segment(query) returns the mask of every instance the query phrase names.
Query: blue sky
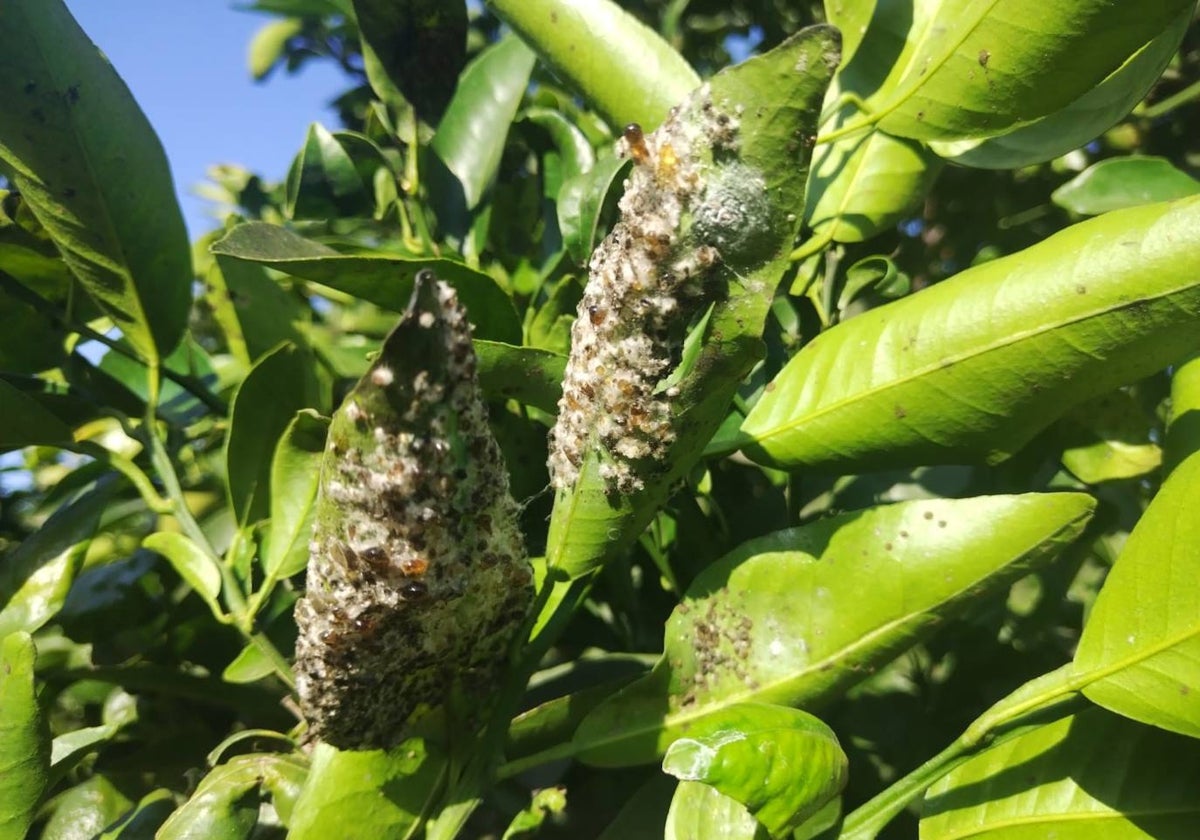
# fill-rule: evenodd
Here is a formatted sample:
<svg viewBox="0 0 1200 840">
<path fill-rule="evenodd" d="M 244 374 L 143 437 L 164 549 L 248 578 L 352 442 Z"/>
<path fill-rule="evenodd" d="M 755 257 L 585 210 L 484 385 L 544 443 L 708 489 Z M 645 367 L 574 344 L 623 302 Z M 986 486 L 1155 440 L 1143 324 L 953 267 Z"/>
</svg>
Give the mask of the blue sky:
<svg viewBox="0 0 1200 840">
<path fill-rule="evenodd" d="M 311 122 L 318 121 L 334 128 L 337 119 L 327 104 L 347 87 L 345 77 L 330 63 L 311 63 L 297 76 L 275 73 L 264 83 L 254 83 L 247 68 L 247 47 L 258 27 L 274 18 L 237 10 L 229 0 L 66 0 L 67 6 L 88 35 L 110 59 L 155 128 L 167 152 L 184 216 L 193 239 L 216 225 L 207 214 L 208 203 L 190 194 L 193 187 L 204 180 L 205 168 L 214 163 L 237 163 L 273 181 L 282 179 Z"/>
</svg>

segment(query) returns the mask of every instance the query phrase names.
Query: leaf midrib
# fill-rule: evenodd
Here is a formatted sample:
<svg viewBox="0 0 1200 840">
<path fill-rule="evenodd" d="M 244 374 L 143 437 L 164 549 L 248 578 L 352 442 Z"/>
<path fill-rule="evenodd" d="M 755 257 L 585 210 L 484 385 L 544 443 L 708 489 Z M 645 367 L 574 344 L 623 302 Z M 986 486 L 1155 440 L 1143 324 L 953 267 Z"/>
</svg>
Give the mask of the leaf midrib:
<svg viewBox="0 0 1200 840">
<path fill-rule="evenodd" d="M 848 397 L 810 411 L 754 435 L 755 439 L 760 442 L 798 427 L 812 423 L 845 407 L 906 386 L 932 373 L 950 368 L 965 361 L 983 357 L 1037 337 L 1150 302 L 1164 299 L 1196 288 L 1200 280 L 1194 280 L 1158 293 L 1088 311 L 1050 324 L 1005 335 L 1000 339 L 981 346 L 973 347 L 920 366 L 905 375 L 853 393 Z M 836 360 L 844 354 L 845 342 L 832 354 Z"/>
</svg>

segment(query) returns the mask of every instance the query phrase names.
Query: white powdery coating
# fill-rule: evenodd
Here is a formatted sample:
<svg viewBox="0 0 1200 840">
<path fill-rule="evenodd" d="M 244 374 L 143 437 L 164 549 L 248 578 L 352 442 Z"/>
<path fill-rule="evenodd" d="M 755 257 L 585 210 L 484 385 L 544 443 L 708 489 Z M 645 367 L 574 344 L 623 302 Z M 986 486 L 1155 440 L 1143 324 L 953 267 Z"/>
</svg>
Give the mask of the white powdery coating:
<svg viewBox="0 0 1200 840">
<path fill-rule="evenodd" d="M 644 487 L 644 476 L 663 463 L 675 438 L 668 392 L 656 393 L 678 354 L 678 336 L 700 295 L 699 283 L 688 282 L 720 260 L 716 248 L 694 243 L 683 229 L 705 192 L 704 169 L 713 149 L 734 149 L 738 121 L 714 108 L 707 84 L 702 86 L 652 134 L 628 133 L 618 143 L 618 152 L 636 161 L 619 204 L 621 219 L 590 258 L 588 283 L 578 308 L 556 425 L 552 433 L 549 463 L 552 484 L 559 490 L 573 487 L 590 446 L 597 444 L 605 451 L 599 471 L 609 492 L 632 493 Z"/>
<path fill-rule="evenodd" d="M 378 361 L 335 418 L 324 464 L 305 595 L 297 604 L 297 690 L 312 733 L 341 748 L 393 747 L 420 709 L 441 704 L 456 682 L 470 697 L 483 698 L 504 665 L 513 630 L 522 622 L 532 598 L 532 579 L 502 458 L 487 423 L 487 411 L 479 392 L 469 324 L 449 285 L 431 279 L 437 294 L 424 296 L 437 312 L 413 306 L 397 328 L 401 348 L 411 357 L 405 366 Z"/>
</svg>

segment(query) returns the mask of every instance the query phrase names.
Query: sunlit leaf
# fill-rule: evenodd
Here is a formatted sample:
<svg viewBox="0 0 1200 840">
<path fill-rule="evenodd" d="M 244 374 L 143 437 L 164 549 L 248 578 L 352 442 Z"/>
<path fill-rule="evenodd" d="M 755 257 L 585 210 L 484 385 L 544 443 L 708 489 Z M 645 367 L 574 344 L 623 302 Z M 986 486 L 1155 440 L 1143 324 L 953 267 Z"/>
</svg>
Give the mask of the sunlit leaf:
<svg viewBox="0 0 1200 840">
<path fill-rule="evenodd" d="M 18 631 L 0 639 L 0 836 L 22 838 L 32 822 L 47 782 L 50 763 L 50 739 L 37 702 L 34 675 L 36 651 L 30 634 Z"/>
<path fill-rule="evenodd" d="M 1120 157 L 1104 160 L 1092 165 L 1052 193 L 1051 198 L 1058 205 L 1081 215 L 1095 215 L 1119 209 L 1200 194 L 1200 182 L 1160 157 Z"/>
</svg>

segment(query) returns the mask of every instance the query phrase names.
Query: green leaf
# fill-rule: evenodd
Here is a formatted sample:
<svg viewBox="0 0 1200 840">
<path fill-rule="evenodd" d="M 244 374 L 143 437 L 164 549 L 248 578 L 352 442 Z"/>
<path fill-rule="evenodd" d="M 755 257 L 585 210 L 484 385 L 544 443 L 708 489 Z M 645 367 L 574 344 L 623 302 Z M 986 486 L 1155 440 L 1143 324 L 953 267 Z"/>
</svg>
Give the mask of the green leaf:
<svg viewBox="0 0 1200 840">
<path fill-rule="evenodd" d="M 672 799 L 663 836 L 665 840 L 766 840 L 768 834 L 743 805 L 732 798 L 703 783 L 686 781 L 679 784 Z"/>
<path fill-rule="evenodd" d="M 933 785 L 926 794 L 920 830 L 921 840 L 945 840 L 968 837 L 1000 837 L 1017 840 L 1154 837 L 1163 840 L 1192 838 L 1200 821 L 1200 801 L 1196 796 L 1196 779 L 1200 777 L 1200 750 L 1195 742 L 1092 708 L 1006 741 L 966 761 Z"/>
<path fill-rule="evenodd" d="M 1173 471 L 1138 522 L 1107 579 L 1090 614 L 1075 655 L 1073 680 L 1089 699 L 1113 711 L 1153 725 L 1200 738 L 1200 620 L 1200 519 L 1195 514 L 1195 498 L 1200 489 L 1200 454 L 1193 454 Z"/>
<path fill-rule="evenodd" d="M 586 264 L 598 240 L 602 212 L 608 202 L 609 194 L 619 182 L 618 177 L 630 164 L 628 159 L 609 154 L 600 157 L 592 168 L 565 181 L 558 197 L 557 208 L 558 221 L 564 242 L 572 259 L 579 264 Z"/>
<path fill-rule="evenodd" d="M 168 790 L 160 788 L 146 795 L 128 812 L 106 830 L 96 836 L 96 840 L 149 840 L 155 836 L 158 830 L 175 808 L 174 795 Z"/>
<path fill-rule="evenodd" d="M 554 283 L 546 301 L 536 312 L 533 318 L 527 322 L 527 338 L 526 342 L 529 346 L 564 354 L 570 353 L 571 331 L 582 295 L 582 286 L 574 277 L 568 276 Z"/>
<path fill-rule="evenodd" d="M 316 387 L 312 373 L 313 361 L 307 354 L 290 345 L 283 345 L 261 359 L 244 379 L 236 392 L 231 408 L 226 451 L 226 464 L 230 504 L 239 524 L 246 525 L 268 516 L 272 501 L 271 479 L 273 454 L 278 443 L 298 412 L 317 404 Z"/>
<path fill-rule="evenodd" d="M 248 368 L 266 353 L 286 341 L 302 347 L 305 343 L 297 325 L 309 325 L 312 311 L 299 296 L 283 287 L 268 275 L 268 270 L 260 265 L 220 255 L 214 261 L 206 275 L 206 299 L 223 331 L 231 352 Z"/>
<path fill-rule="evenodd" d="M 310 409 L 297 412 L 280 437 L 271 463 L 270 528 L 263 564 L 264 571 L 270 581 L 289 577 L 303 569 L 308 561 L 308 545 L 320 474 L 320 465 L 329 423 Z"/>
<path fill-rule="evenodd" d="M 247 66 L 253 78 L 257 81 L 263 80 L 283 55 L 288 40 L 300 34 L 304 27 L 304 20 L 294 17 L 272 21 L 259 28 L 250 41 L 247 54 Z"/>
<path fill-rule="evenodd" d="M 758 703 L 745 703 L 729 706 L 670 745 L 663 759 L 663 771 L 685 781 L 703 782 L 744 805 L 772 835 L 778 837 L 816 813 L 840 792 L 847 779 L 848 761 L 831 729 L 818 719 L 800 710 Z"/>
<path fill-rule="evenodd" d="M 618 766 L 649 761 L 709 716 L 742 702 L 766 702 L 813 709 L 841 695 L 846 689 L 927 636 L 957 612 L 1047 562 L 1080 534 L 1096 503 L 1084 494 L 1028 494 L 957 500 L 911 501 L 828 518 L 748 542 L 699 574 L 667 623 L 664 657 L 650 674 L 595 709 L 577 729 L 573 742 L 582 761 L 601 766 Z"/>
<path fill-rule="evenodd" d="M 818 146 L 813 155 L 813 170 L 807 191 L 805 217 L 815 241 L 862 242 L 898 223 L 928 189 L 942 167 L 937 157 L 921 143 L 873 131 L 867 134 L 855 134 Z M 852 120 L 858 110 L 849 103 L 839 104 L 845 95 L 852 94 L 870 105 L 891 88 L 907 66 L 922 28 L 930 5 L 859 0 L 853 3 L 827 3 L 829 22 L 839 28 L 844 37 L 844 59 L 826 96 L 826 108 L 835 108 L 821 129 L 825 135 Z"/>
<path fill-rule="evenodd" d="M 554 74 L 577 92 L 614 127 L 638 122 L 647 132 L 659 126 L 669 110 L 701 83 L 699 78 L 683 57 L 660 37 L 611 0 L 591 0 L 587 4 L 560 0 L 490 0 L 488 5 L 528 43 Z"/>
<path fill-rule="evenodd" d="M 870 290 L 881 296 L 889 298 L 898 298 L 908 294 L 911 288 L 911 280 L 907 275 L 899 271 L 894 262 L 886 256 L 875 255 L 858 260 L 846 270 L 846 279 L 837 298 L 837 309 L 844 310 L 855 299 Z"/>
<path fill-rule="evenodd" d="M 1111 158 L 1094 164 L 1052 193 L 1051 199 L 1056 204 L 1080 215 L 1096 215 L 1118 209 L 1191 196 L 1200 193 L 1200 182 L 1175 167 L 1165 158 L 1148 156 Z"/>
<path fill-rule="evenodd" d="M 933 9 L 927 25 L 919 35 L 903 76 L 880 107 L 879 127 L 892 134 L 926 140 L 950 140 L 1002 134 L 1065 107 L 1101 82 L 1170 25 L 1193 0 L 1156 0 L 1116 6 L 1107 0 L 1012 0 L 1003 4 L 992 0 L 940 0 Z"/>
<path fill-rule="evenodd" d="M 101 725 L 81 728 L 55 737 L 52 742 L 51 753 L 51 766 L 49 778 L 51 784 L 57 783 L 81 761 L 90 754 L 96 752 L 99 746 L 111 740 L 121 728 L 121 723 L 109 723 Z"/>
<path fill-rule="evenodd" d="M 935 142 L 931 144 L 936 153 L 961 165 L 993 169 L 1016 168 L 1048 161 L 1083 145 L 1123 119 L 1159 78 L 1175 54 L 1192 18 L 1191 8 L 1184 8 L 1170 25 L 1103 81 L 1066 106 L 1010 133 L 981 140 Z"/>
<path fill-rule="evenodd" d="M 144 548 L 158 553 L 165 557 L 176 571 L 217 614 L 221 613 L 217 598 L 221 589 L 221 571 L 217 560 L 206 553 L 187 536 L 172 532 L 155 532 L 146 537 L 142 544 Z"/>
<path fill-rule="evenodd" d="M 0 641 L 0 837 L 22 838 L 33 821 L 37 806 L 47 785 L 50 762 L 50 738 L 37 703 L 34 673 L 36 651 L 29 633 L 20 631 L 6 636 Z"/>
<path fill-rule="evenodd" d="M 676 779 L 655 771 L 642 786 L 628 797 L 614 819 L 597 838 L 597 840 L 661 840 L 664 836 L 664 825 L 677 785 Z"/>
<path fill-rule="evenodd" d="M 1160 370 L 1200 344 L 1194 324 L 1200 305 L 1200 199 L 1187 199 L 1116 212 L 1075 225 L 1024 251 L 968 269 L 953 278 L 835 326 L 802 349 L 777 376 L 743 423 L 742 431 L 756 442 L 745 451 L 761 463 L 790 467 L 849 464 L 857 468 L 1005 459 L 1074 405 Z"/>
<path fill-rule="evenodd" d="M 148 121 L 111 65 L 74 21 L 61 0 L 16 0 L 5 5 L 5 24 L 0 29 L 0 158 L 15 184 L 86 290 L 99 301 L 128 340 L 148 362 L 154 362 L 174 349 L 186 326 L 191 294 L 190 251 L 166 157 Z"/>
<path fill-rule="evenodd" d="M 354 0 L 353 6 L 362 40 L 371 50 L 388 80 L 413 106 L 418 116 L 429 124 L 437 124 L 451 99 L 466 57 L 468 19 L 466 3 L 435 0 Z M 377 93 L 387 102 L 387 97 L 377 89 Z"/>
<path fill-rule="evenodd" d="M 1151 440 L 1152 420 L 1129 392 L 1121 390 L 1082 404 L 1067 414 L 1058 426 L 1065 445 L 1061 463 L 1074 475 L 1087 484 L 1144 476 L 1156 470 L 1162 464 L 1163 450 Z"/>
<path fill-rule="evenodd" d="M 564 815 L 567 806 L 566 789 L 561 787 L 547 787 L 535 792 L 529 806 L 518 813 L 511 821 L 501 840 L 515 840 L 520 837 L 537 835 L 549 815 Z"/>
<path fill-rule="evenodd" d="M 369 184 L 361 176 L 350 154 L 337 137 L 318 123 L 313 123 L 309 127 L 303 147 L 293 162 L 287 177 L 285 210 L 290 219 L 320 219 L 332 217 L 361 216 L 370 215 L 373 200 Z"/>
<path fill-rule="evenodd" d="M 864 241 L 892 227 L 904 218 L 927 191 L 941 170 L 941 164 L 937 157 L 920 143 L 874 131 L 864 135 L 856 135 L 819 147 L 814 157 L 814 172 L 808 192 L 806 217 L 815 237 L 826 238 L 836 242 L 851 243 Z"/>
<path fill-rule="evenodd" d="M 238 226 L 212 246 L 212 253 L 262 265 L 336 289 L 396 312 L 404 311 L 411 296 L 415 274 L 426 266 L 456 289 L 459 299 L 467 309 L 476 328 L 475 337 L 516 344 L 521 341 L 521 325 L 511 301 L 494 279 L 463 264 L 442 258 L 412 258 L 389 253 L 344 254 L 326 246 L 304 239 L 284 228 L 266 223 L 252 222 Z"/>
<path fill-rule="evenodd" d="M 313 753 L 311 770 L 296 806 L 291 825 L 291 840 L 354 840 L 365 837 L 411 838 L 415 836 L 442 783 L 446 767 L 445 760 L 421 738 L 411 738 L 390 751 L 340 751 L 324 743 L 318 744 Z"/>
<path fill-rule="evenodd" d="M 275 809 L 285 826 L 291 823 L 295 805 L 308 771 L 307 763 L 294 756 L 258 753 L 236 757 L 209 772 L 186 803 L 171 815 L 155 835 L 156 840 L 188 840 L 202 838 L 251 838 L 259 821 L 260 789 L 271 794 Z"/>
<path fill-rule="evenodd" d="M 33 633 L 53 618 L 63 606 L 71 586 L 81 568 L 90 543 L 98 528 L 100 516 L 110 502 L 111 494 L 107 487 L 99 487 L 57 510 L 39 529 L 3 558 L 0 570 L 0 638 L 18 630 Z"/>
<path fill-rule="evenodd" d="M 252 683 L 276 672 L 276 664 L 268 657 L 264 653 L 259 645 L 252 643 L 248 643 L 222 672 L 221 676 L 226 682 L 241 684 Z"/>
<path fill-rule="evenodd" d="M 531 107 L 524 111 L 520 118 L 544 130 L 561 156 L 564 166 L 563 178 L 570 178 L 589 171 L 595 163 L 595 153 L 591 144 L 581 130 L 557 110 L 543 107 Z"/>
<path fill-rule="evenodd" d="M 561 391 L 561 384 L 567 358 L 562 354 L 530 347 L 519 347 L 498 342 L 475 340 L 473 345 L 478 358 L 478 372 L 481 388 L 490 401 L 500 401 L 511 398 L 555 414 Z"/>
<path fill-rule="evenodd" d="M 42 840 L 91 840 L 130 808 L 133 803 L 105 775 L 95 775 L 63 792 L 53 800 L 53 810 L 39 835 Z"/>
<path fill-rule="evenodd" d="M 0 414 L 0 450 L 14 449 L 32 445 L 49 445 L 73 442 L 72 432 L 65 424 L 33 397 L 0 378 L 0 402 L 5 408 Z"/>
<path fill-rule="evenodd" d="M 533 53 L 517 38 L 508 36 L 481 53 L 464 71 L 430 146 L 431 150 L 460 183 L 467 210 L 477 206 L 498 172 L 508 131 L 524 95 L 535 59 Z"/>
</svg>

